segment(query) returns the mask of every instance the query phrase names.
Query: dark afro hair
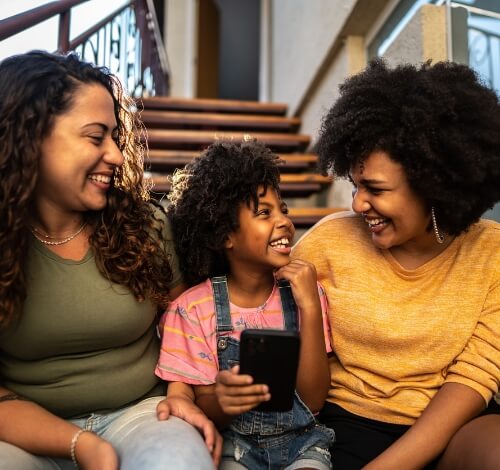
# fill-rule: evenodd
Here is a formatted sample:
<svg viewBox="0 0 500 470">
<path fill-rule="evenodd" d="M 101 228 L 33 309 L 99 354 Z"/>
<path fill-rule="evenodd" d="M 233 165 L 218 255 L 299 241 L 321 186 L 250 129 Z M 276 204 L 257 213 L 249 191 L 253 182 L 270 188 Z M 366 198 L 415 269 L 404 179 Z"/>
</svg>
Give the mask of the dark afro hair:
<svg viewBox="0 0 500 470">
<path fill-rule="evenodd" d="M 258 208 L 259 186 L 275 189 L 279 193 L 279 164 L 281 160 L 267 148 L 261 144 L 252 141 L 239 144 L 228 142 L 221 142 L 211 145 L 198 157 L 174 174 L 172 181 L 172 188 L 169 197 L 170 205 L 167 211 L 172 224 L 177 254 L 181 262 L 181 270 L 187 284 L 192 286 L 209 277 L 226 274 L 228 270 L 224 249 L 224 244 L 230 234 L 239 228 L 239 210 L 242 203 Z"/>
<path fill-rule="evenodd" d="M 324 118 L 316 147 L 322 172 L 330 171 L 338 176 L 347 177 L 352 167 L 377 150 L 387 152 L 392 159 L 403 166 L 410 185 L 429 207 L 434 206 L 440 228 L 452 235 L 458 235 L 464 231 L 500 199 L 500 109 L 498 97 L 491 89 L 481 83 L 474 71 L 464 65 L 442 62 L 431 65 L 427 63 L 421 66 L 402 65 L 390 70 L 380 58 L 370 62 L 365 71 L 346 80 L 340 87 L 340 97 Z"/>
</svg>

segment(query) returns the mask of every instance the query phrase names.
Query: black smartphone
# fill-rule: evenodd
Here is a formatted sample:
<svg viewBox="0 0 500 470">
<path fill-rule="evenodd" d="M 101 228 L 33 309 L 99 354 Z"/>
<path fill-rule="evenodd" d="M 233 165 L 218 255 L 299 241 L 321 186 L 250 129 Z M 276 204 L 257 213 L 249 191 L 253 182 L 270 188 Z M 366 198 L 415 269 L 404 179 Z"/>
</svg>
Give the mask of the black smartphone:
<svg viewBox="0 0 500 470">
<path fill-rule="evenodd" d="M 247 374 L 253 376 L 255 384 L 268 384 L 271 397 L 270 401 L 261 403 L 255 410 L 262 411 L 287 411 L 292 408 L 297 375 L 300 347 L 300 341 L 299 332 L 293 331 L 270 329 L 247 329 L 242 332 L 240 342 L 240 374 Z"/>
</svg>

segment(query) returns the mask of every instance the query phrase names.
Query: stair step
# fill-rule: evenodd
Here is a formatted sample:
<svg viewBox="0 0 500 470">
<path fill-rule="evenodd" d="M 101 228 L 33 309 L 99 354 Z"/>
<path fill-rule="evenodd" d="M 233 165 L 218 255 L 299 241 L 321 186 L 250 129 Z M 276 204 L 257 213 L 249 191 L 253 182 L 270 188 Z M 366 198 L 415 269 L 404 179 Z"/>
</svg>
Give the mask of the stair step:
<svg viewBox="0 0 500 470">
<path fill-rule="evenodd" d="M 214 129 L 237 130 L 253 131 L 258 130 L 270 132 L 296 132 L 300 125 L 300 118 L 290 118 L 279 116 L 274 116 L 247 114 L 209 113 L 145 110 L 141 114 L 141 118 L 147 128 L 180 129 Z"/>
<path fill-rule="evenodd" d="M 319 192 L 332 183 L 332 178 L 323 176 L 313 172 L 317 164 L 317 155 L 305 153 L 310 143 L 310 136 L 297 133 L 300 127 L 300 119 L 286 117 L 287 105 L 280 103 L 264 103 L 252 101 L 213 99 L 194 99 L 158 96 L 145 98 L 138 100 L 138 107 L 141 111 L 141 118 L 147 128 L 148 157 L 145 162 L 146 176 L 152 183 L 152 196 L 160 199 L 170 191 L 170 174 L 191 161 L 206 147 L 217 141 L 232 141 L 237 143 L 252 138 L 271 148 L 285 162 L 280 167 L 281 178 L 280 187 L 283 198 L 303 198 Z M 290 207 L 289 211 L 290 217 L 298 229 L 308 228 L 326 215 L 345 209 L 325 207 Z M 289 201 L 293 206 L 296 202 Z"/>
<path fill-rule="evenodd" d="M 327 185 L 331 184 L 332 180 L 330 177 L 314 174 L 281 174 L 280 190 L 283 197 L 307 197 L 322 190 Z M 152 193 L 168 193 L 171 187 L 169 175 L 157 174 L 153 173 L 149 175 L 153 183 Z"/>
<path fill-rule="evenodd" d="M 163 150 L 153 149 L 149 151 L 149 157 L 146 163 L 150 171 L 159 172 L 163 172 L 167 171 L 172 172 L 175 168 L 179 168 L 192 161 L 192 159 L 200 155 L 200 151 L 178 150 Z M 295 172 L 309 170 L 315 168 L 317 161 L 317 156 L 314 154 L 307 154 L 294 153 L 290 154 L 277 154 L 285 163 L 279 167 L 281 172 Z"/>
<path fill-rule="evenodd" d="M 348 210 L 344 208 L 322 207 L 289 207 L 289 215 L 293 222 L 296 228 L 306 228 L 310 227 L 316 223 L 324 217 L 333 213 Z"/>
<path fill-rule="evenodd" d="M 142 106 L 146 109 L 175 110 L 182 111 L 200 111 L 226 113 L 260 114 L 284 116 L 287 110 L 287 105 L 280 103 L 264 103 L 253 101 L 225 100 L 221 99 L 195 99 L 158 96 L 152 97 L 142 98 Z"/>
<path fill-rule="evenodd" d="M 148 146 L 152 149 L 202 149 L 213 143 L 217 140 L 228 140 L 240 142 L 249 136 L 263 143 L 274 151 L 291 152 L 297 151 L 298 152 L 304 151 L 310 143 L 310 136 L 302 134 L 266 133 L 222 132 L 182 130 L 170 130 L 150 129 L 147 133 Z"/>
</svg>

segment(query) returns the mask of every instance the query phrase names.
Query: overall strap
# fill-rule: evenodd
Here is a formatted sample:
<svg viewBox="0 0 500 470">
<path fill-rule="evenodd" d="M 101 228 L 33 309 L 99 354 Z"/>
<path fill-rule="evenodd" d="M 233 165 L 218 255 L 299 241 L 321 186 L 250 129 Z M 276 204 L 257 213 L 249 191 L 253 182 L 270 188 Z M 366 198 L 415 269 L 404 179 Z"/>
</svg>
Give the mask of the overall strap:
<svg viewBox="0 0 500 470">
<path fill-rule="evenodd" d="M 230 313 L 227 282 L 226 276 L 218 276 L 211 278 L 211 281 L 214 298 L 214 303 L 216 312 L 217 324 L 217 336 L 221 333 L 231 331 L 233 330 Z"/>
<path fill-rule="evenodd" d="M 281 279 L 277 281 L 279 290 L 281 301 L 283 313 L 285 330 L 289 330 L 298 331 L 298 323 L 297 318 L 298 310 L 295 301 L 293 297 L 292 291 L 288 280 Z"/>
</svg>

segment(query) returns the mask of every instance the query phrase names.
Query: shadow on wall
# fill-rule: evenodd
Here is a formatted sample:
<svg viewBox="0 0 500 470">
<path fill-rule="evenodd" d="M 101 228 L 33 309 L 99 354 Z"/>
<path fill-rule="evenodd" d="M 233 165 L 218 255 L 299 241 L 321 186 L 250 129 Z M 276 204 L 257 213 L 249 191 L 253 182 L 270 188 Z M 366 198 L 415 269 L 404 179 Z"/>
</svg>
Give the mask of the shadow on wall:
<svg viewBox="0 0 500 470">
<path fill-rule="evenodd" d="M 491 219 L 500 222 L 500 203 L 497 203 L 493 208 L 485 212 L 483 216 L 483 218 Z"/>
</svg>

